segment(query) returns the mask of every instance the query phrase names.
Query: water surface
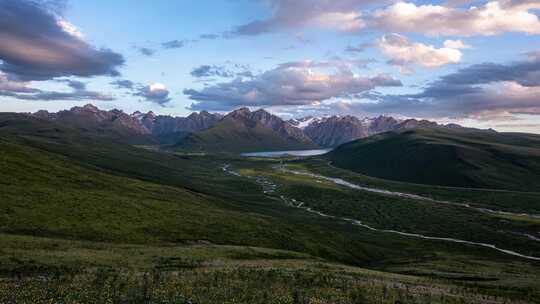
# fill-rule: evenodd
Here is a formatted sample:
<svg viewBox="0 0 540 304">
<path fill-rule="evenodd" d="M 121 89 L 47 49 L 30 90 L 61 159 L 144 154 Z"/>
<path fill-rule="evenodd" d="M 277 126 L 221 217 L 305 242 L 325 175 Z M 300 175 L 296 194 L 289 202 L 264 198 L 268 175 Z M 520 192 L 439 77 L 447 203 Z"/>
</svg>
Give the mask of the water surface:
<svg viewBox="0 0 540 304">
<path fill-rule="evenodd" d="M 275 151 L 244 153 L 243 152 L 242 156 L 253 157 L 276 157 L 299 156 L 309 156 L 322 155 L 332 150 L 330 149 L 317 149 L 313 150 L 302 150 L 280 151 Z"/>
</svg>

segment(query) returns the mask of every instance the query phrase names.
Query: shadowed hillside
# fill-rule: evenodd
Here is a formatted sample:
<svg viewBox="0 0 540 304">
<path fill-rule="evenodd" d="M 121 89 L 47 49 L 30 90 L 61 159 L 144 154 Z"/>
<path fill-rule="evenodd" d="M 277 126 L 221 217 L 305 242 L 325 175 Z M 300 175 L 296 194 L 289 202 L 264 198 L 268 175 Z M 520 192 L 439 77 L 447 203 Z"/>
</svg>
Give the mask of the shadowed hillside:
<svg viewBox="0 0 540 304">
<path fill-rule="evenodd" d="M 540 191 L 540 136 L 528 134 L 510 133 L 501 133 L 468 129 L 458 129 L 428 128 L 384 133 L 345 144 L 337 148 L 327 156 L 335 166 L 348 169 L 368 175 L 383 178 L 416 183 L 451 186 L 494 188 L 534 191 Z"/>
</svg>

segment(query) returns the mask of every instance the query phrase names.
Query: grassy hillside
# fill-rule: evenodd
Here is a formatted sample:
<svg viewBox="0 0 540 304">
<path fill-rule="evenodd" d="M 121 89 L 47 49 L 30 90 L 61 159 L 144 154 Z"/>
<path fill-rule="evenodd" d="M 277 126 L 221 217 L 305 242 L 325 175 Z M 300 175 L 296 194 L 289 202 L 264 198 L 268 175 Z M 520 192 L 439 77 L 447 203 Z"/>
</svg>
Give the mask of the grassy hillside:
<svg viewBox="0 0 540 304">
<path fill-rule="evenodd" d="M 327 155 L 335 166 L 348 169 L 371 176 L 382 178 L 415 183 L 435 185 L 523 190 L 528 191 L 540 191 L 540 136 L 514 133 L 501 133 L 463 129 L 454 130 L 441 128 L 430 128 L 386 133 L 344 144 Z"/>
<path fill-rule="evenodd" d="M 404 298 L 411 302 L 428 302 L 432 296 L 445 304 L 468 301 L 497 303 L 517 299 L 533 301 L 538 299 L 537 263 L 506 255 L 486 248 L 419 239 L 376 232 L 338 220 L 312 214 L 285 204 L 280 195 L 305 199 L 309 205 L 339 216 L 357 216 L 369 223 L 378 226 L 460 237 L 471 236 L 489 240 L 527 254 L 537 254 L 540 249 L 524 236 L 511 237 L 511 233 L 537 230 L 538 224 L 510 219 L 500 220 L 406 200 L 391 200 L 381 195 L 365 195 L 305 178 L 298 178 L 274 171 L 275 160 L 261 160 L 219 155 L 202 155 L 137 148 L 105 137 L 25 116 L 0 116 L 0 296 L 0 302 L 24 302 L 31 298 L 38 303 L 49 301 L 78 301 L 84 303 L 97 298 L 136 303 L 178 301 L 179 297 L 187 297 L 202 303 L 300 303 L 329 302 L 335 303 L 386 302 Z M 263 193 L 260 177 L 269 178 L 278 185 L 275 194 Z M 228 164 L 246 176 L 240 177 L 222 171 L 223 164 Z M 377 269 L 385 273 L 372 272 L 358 267 Z M 429 225 L 421 225 L 426 218 L 432 218 Z M 388 272 L 398 272 L 409 276 L 396 275 Z"/>
<path fill-rule="evenodd" d="M 310 143 L 300 142 L 291 138 L 284 138 L 274 131 L 259 124 L 251 126 L 246 126 L 243 122 L 232 119 L 226 118 L 215 126 L 203 131 L 191 134 L 182 140 L 175 148 L 189 150 L 206 151 L 215 153 L 218 152 L 226 152 L 241 153 L 246 152 L 269 151 L 294 150 L 317 148 L 316 144 Z"/>
<path fill-rule="evenodd" d="M 249 247 L 206 245 L 162 246 L 148 246 L 75 241 L 23 236 L 2 235 L 3 254 L 0 258 L 3 272 L 7 266 L 20 275 L 0 280 L 0 303 L 185 303 L 189 300 L 195 303 L 244 303 L 248 304 L 317 303 L 393 303 L 398 300 L 407 303 L 502 303 L 517 301 L 533 302 L 539 298 L 522 286 L 511 290 L 497 289 L 495 284 L 480 286 L 474 282 L 464 281 L 460 286 L 446 280 L 406 275 L 398 275 L 331 263 L 306 255 L 288 251 Z M 27 275 L 31 270 L 55 275 L 35 277 Z"/>
<path fill-rule="evenodd" d="M 293 210 L 274 198 L 264 195 L 256 183 L 248 180 L 241 181 L 220 169 L 226 163 L 244 161 L 228 158 L 156 152 L 99 139 L 76 136 L 77 132 L 53 124 L 44 127 L 39 120 L 36 127 L 47 132 L 31 132 L 32 128 L 0 128 L 1 147 L 0 172 L 0 207 L 4 216 L 0 218 L 1 232 L 98 241 L 147 243 L 180 242 L 187 240 L 207 240 L 213 243 L 245 245 L 286 249 L 305 252 L 333 260 L 357 264 L 370 263 L 372 251 L 391 260 L 398 257 L 393 247 L 411 246 L 411 255 L 424 254 L 407 240 L 377 240 L 381 244 L 371 245 L 361 239 L 371 239 L 370 233 L 360 236 L 357 230 Z M 357 247 L 367 247 L 362 250 L 343 249 L 352 243 Z M 37 121 L 25 121 L 29 126 Z"/>
</svg>

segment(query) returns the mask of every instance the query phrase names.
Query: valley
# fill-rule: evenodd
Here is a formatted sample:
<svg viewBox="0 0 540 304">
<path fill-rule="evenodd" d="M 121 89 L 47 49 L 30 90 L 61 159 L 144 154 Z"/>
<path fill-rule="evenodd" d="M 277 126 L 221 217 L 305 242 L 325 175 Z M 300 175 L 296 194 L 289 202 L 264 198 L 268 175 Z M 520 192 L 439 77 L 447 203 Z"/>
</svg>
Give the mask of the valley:
<svg viewBox="0 0 540 304">
<path fill-rule="evenodd" d="M 0 246 L 2 254 L 0 261 L 0 302 L 29 297 L 44 299 L 66 297 L 70 299 L 96 298 L 143 303 L 147 300 L 213 302 L 231 300 L 231 289 L 240 303 L 270 303 L 322 301 L 384 303 L 399 300 L 422 304 L 436 299 L 440 303 L 473 303 L 538 302 L 540 244 L 537 237 L 540 230 L 540 193 L 532 191 L 418 184 L 369 176 L 334 163 L 336 148 L 328 154 L 300 156 L 274 149 L 266 153 L 247 156 L 205 145 L 193 149 L 164 142 L 156 146 L 157 138 L 150 134 L 130 135 L 124 126 L 96 121 L 93 109 L 89 126 L 19 114 L 0 114 Z M 231 124 L 230 134 L 253 134 L 274 140 L 281 129 L 258 121 L 272 118 L 255 110 L 257 124 Z M 511 141 L 522 141 L 531 146 L 536 144 L 536 137 L 498 136 Z M 48 292 L 44 293 L 42 276 L 47 276 Z M 20 293 L 12 286 L 24 286 L 28 292 Z M 301 134 L 293 128 L 286 134 Z M 250 152 L 263 151 L 265 144 Z M 75 115 L 89 115 L 84 109 Z"/>
<path fill-rule="evenodd" d="M 540 304 L 540 0 L 251 0 L 161 1 L 0 0 L 0 304 Z"/>
<path fill-rule="evenodd" d="M 273 170 L 278 170 L 286 173 L 307 176 L 319 180 L 329 181 L 335 184 L 356 190 L 370 192 L 392 197 L 405 198 L 421 201 L 427 201 L 439 204 L 468 208 L 479 212 L 491 214 L 502 214 L 524 219 L 540 219 L 540 215 L 534 215 L 523 213 L 519 214 L 488 209 L 480 208 L 474 208 L 467 204 L 462 204 L 444 201 L 438 201 L 409 193 L 393 192 L 382 189 L 368 188 L 359 186 L 338 178 L 332 178 L 303 171 L 297 171 L 288 169 L 283 164 L 273 166 Z M 364 224 L 361 220 L 344 217 L 340 217 L 328 214 L 312 209 L 309 205 L 299 200 L 281 195 L 279 197 L 287 205 L 307 211 L 318 215 L 322 217 L 330 218 L 351 223 L 351 224 L 360 226 L 370 230 L 385 233 L 391 233 L 416 238 L 451 242 L 479 246 L 493 249 L 500 252 L 530 260 L 540 261 L 540 257 L 530 256 L 524 255 L 514 251 L 506 249 L 502 249 L 492 244 L 474 242 L 446 237 L 438 237 L 428 236 L 411 232 L 406 232 L 384 229 L 378 229 L 368 225 Z M 274 193 L 277 185 L 265 178 L 245 176 L 249 178 L 255 178 L 256 182 L 262 187 L 265 194 Z M 230 165 L 225 165 L 222 170 L 238 177 L 243 177 L 243 175 L 231 169 Z M 526 236 L 533 241 L 538 241 L 533 235 L 514 233 L 517 235 Z"/>
</svg>

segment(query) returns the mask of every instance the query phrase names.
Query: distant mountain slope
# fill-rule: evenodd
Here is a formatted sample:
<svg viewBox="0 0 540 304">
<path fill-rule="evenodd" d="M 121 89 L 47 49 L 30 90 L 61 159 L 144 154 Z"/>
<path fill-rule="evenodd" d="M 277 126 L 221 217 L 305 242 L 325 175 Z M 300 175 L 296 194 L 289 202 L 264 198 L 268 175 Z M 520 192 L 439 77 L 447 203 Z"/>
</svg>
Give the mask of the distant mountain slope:
<svg viewBox="0 0 540 304">
<path fill-rule="evenodd" d="M 531 134 L 501 133 L 462 128 L 436 127 L 389 132 L 354 141 L 340 146 L 327 155 L 334 165 L 372 176 L 383 178 L 416 183 L 451 186 L 514 189 L 528 191 L 540 191 L 540 136 Z"/>
<path fill-rule="evenodd" d="M 211 128 L 198 132 L 189 135 L 177 144 L 175 148 L 182 149 L 221 152 L 233 152 L 238 153 L 243 152 L 288 150 L 317 148 L 318 146 L 314 143 L 299 129 L 278 117 L 263 110 L 251 112 L 248 108 L 243 108 L 232 112 L 227 115 L 219 122 Z"/>
<path fill-rule="evenodd" d="M 133 117 L 119 110 L 104 111 L 90 104 L 81 107 L 74 107 L 69 110 L 65 110 L 54 113 L 50 113 L 46 111 L 39 111 L 33 114 L 32 116 L 42 120 L 53 122 L 57 124 L 76 129 L 83 134 L 91 134 L 97 136 L 105 137 L 132 144 L 157 144 L 158 140 L 152 136 L 151 131 L 141 124 Z"/>
<path fill-rule="evenodd" d="M 354 116 L 346 115 L 348 116 L 336 116 L 326 117 L 319 119 L 299 120 L 293 121 L 298 125 L 309 123 L 303 129 L 305 134 L 317 144 L 324 147 L 335 147 L 341 144 L 373 135 L 385 132 L 404 129 L 409 129 L 421 127 L 435 127 L 440 126 L 437 123 L 425 120 L 408 119 L 401 121 L 389 116 L 381 116 L 373 118 L 369 118 L 359 119 Z M 457 125 L 449 125 L 443 127 L 460 127 Z"/>
<path fill-rule="evenodd" d="M 193 113 L 186 117 L 177 117 L 161 115 L 156 115 L 151 111 L 145 114 L 138 111 L 132 114 L 127 114 L 120 110 L 115 109 L 108 111 L 99 109 L 91 104 L 88 104 L 82 107 L 76 107 L 55 113 L 50 113 L 46 111 L 38 111 L 32 116 L 42 119 L 53 121 L 60 124 L 78 129 L 83 132 L 106 135 L 128 143 L 137 144 L 168 144 L 176 142 L 191 132 L 195 132 L 209 128 L 222 119 L 222 114 L 212 114 L 205 111 L 198 113 Z"/>
<path fill-rule="evenodd" d="M 151 131 L 153 135 L 159 139 L 161 143 L 175 143 L 190 133 L 207 129 L 213 126 L 223 118 L 223 115 L 215 113 L 210 113 L 206 111 L 202 111 L 199 113 L 195 112 L 186 117 L 176 117 L 165 115 L 161 115 L 157 116 L 153 115 L 145 114 L 142 121 Z"/>
<path fill-rule="evenodd" d="M 369 122 L 361 120 L 353 116 L 343 116 L 341 117 L 335 116 L 312 121 L 309 125 L 305 127 L 304 131 L 308 137 L 321 146 L 327 147 L 331 147 L 360 138 L 369 136 Z"/>
</svg>

